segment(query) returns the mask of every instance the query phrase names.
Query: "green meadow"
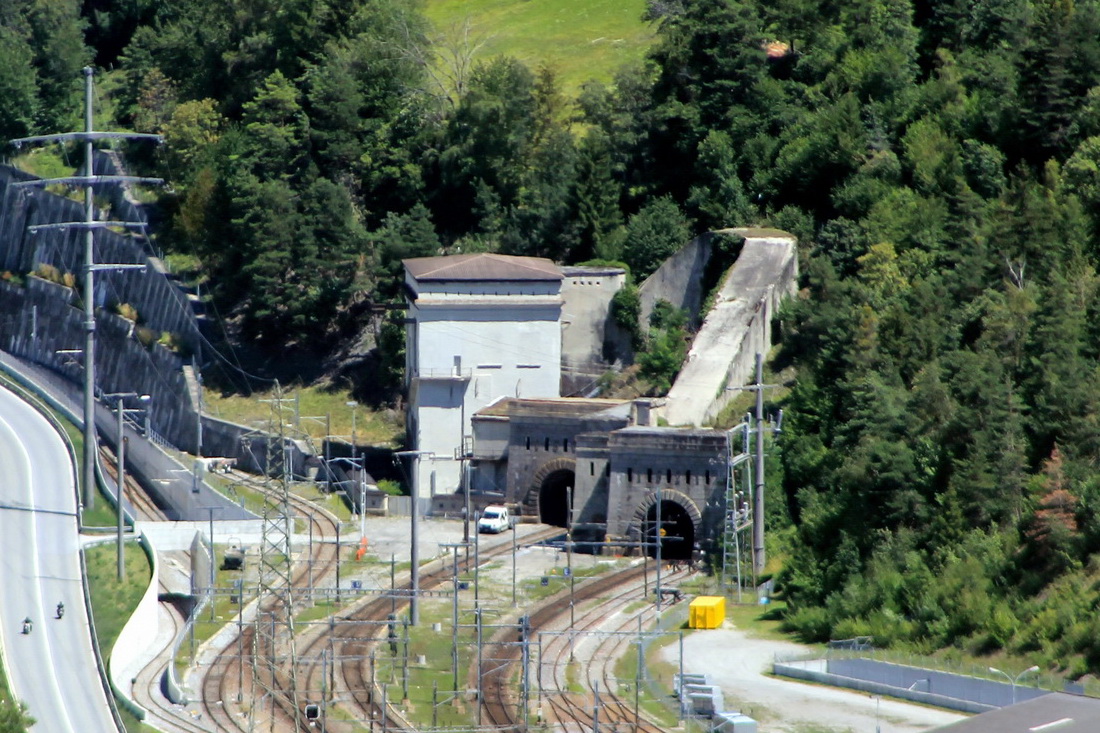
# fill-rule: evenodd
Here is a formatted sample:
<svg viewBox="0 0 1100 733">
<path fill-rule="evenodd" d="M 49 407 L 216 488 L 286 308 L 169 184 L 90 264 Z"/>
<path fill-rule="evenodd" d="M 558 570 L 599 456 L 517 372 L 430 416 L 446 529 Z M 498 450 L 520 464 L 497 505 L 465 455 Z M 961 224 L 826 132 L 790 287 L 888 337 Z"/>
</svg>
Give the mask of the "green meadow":
<svg viewBox="0 0 1100 733">
<path fill-rule="evenodd" d="M 509 54 L 534 69 L 545 63 L 556 71 L 563 93 L 574 97 L 583 82 L 593 79 L 608 83 L 619 66 L 642 59 L 654 36 L 655 25 L 641 20 L 647 4 L 644 0 L 427 0 L 425 13 L 444 43 L 454 43 L 469 22 L 469 45 L 477 49 L 475 59 Z"/>
</svg>

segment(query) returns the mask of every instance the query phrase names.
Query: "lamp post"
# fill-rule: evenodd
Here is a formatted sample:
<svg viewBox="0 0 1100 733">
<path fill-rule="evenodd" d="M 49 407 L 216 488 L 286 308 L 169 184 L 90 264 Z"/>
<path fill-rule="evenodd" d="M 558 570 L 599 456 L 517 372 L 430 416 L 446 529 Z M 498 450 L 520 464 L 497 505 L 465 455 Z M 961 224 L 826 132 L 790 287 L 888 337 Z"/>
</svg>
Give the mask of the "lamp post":
<svg viewBox="0 0 1100 733">
<path fill-rule="evenodd" d="M 1040 670 L 1039 666 L 1033 665 L 1013 677 L 1007 673 L 997 668 L 991 666 L 987 669 L 993 673 L 999 674 L 1008 679 L 1011 685 L 1012 704 L 1016 704 L 1016 687 L 1019 680 L 1026 675 Z"/>
<path fill-rule="evenodd" d="M 416 626 L 419 620 L 418 593 L 419 589 L 419 576 L 418 529 L 418 471 L 414 470 L 411 481 L 403 466 L 402 457 L 409 456 L 418 459 L 422 456 L 435 456 L 433 451 L 412 450 L 395 452 L 394 457 L 395 462 L 402 472 L 409 486 L 411 505 L 410 511 L 411 523 L 410 538 L 411 584 L 409 624 Z"/>
<path fill-rule="evenodd" d="M 360 537 L 361 544 L 366 537 L 365 511 L 366 491 L 367 484 L 365 478 L 365 456 L 360 455 L 359 492 L 359 503 Z"/>
<path fill-rule="evenodd" d="M 123 503 L 125 479 L 125 452 L 126 438 L 124 434 L 124 415 L 126 411 L 124 404 L 126 397 L 137 397 L 142 403 L 148 403 L 151 398 L 148 394 L 141 395 L 131 392 L 125 393 L 113 393 L 104 395 L 105 400 L 114 399 L 117 415 L 117 444 L 116 448 L 117 466 L 116 499 L 117 521 L 117 576 L 119 580 L 123 579 L 125 573 L 124 552 L 124 520 Z"/>
</svg>

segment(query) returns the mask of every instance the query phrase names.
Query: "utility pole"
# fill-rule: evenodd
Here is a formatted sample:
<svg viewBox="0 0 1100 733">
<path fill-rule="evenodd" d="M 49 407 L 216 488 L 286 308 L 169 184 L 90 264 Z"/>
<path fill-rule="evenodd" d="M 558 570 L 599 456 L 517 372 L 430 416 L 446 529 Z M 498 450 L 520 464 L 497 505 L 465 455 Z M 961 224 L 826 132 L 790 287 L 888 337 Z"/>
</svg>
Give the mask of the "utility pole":
<svg viewBox="0 0 1100 733">
<path fill-rule="evenodd" d="M 147 403 L 151 400 L 149 395 L 141 395 L 131 392 L 102 395 L 105 400 L 115 399 L 117 416 L 117 443 L 116 454 L 118 467 L 116 485 L 117 489 L 116 500 L 117 535 L 117 580 L 122 580 L 125 574 L 124 557 L 124 512 L 123 507 L 125 479 L 125 450 L 128 439 L 124 436 L 124 415 L 127 410 L 124 406 L 125 397 L 138 397 L 142 403 Z"/>
<path fill-rule="evenodd" d="M 763 572 L 765 565 L 764 520 L 765 501 L 764 496 L 764 438 L 763 423 L 764 419 L 763 408 L 763 355 L 757 352 L 756 356 L 755 395 L 756 442 L 755 461 L 755 493 L 753 507 L 753 537 L 754 569 L 758 575 Z"/>
<path fill-rule="evenodd" d="M 108 222 L 95 220 L 93 185 L 98 183 L 117 182 L 138 182 L 159 185 L 163 183 L 163 179 L 126 176 L 95 176 L 93 166 L 93 141 L 109 139 L 145 139 L 159 142 L 163 139 L 159 135 L 113 132 L 95 132 L 93 122 L 93 94 L 92 79 L 94 72 L 91 67 L 84 67 L 85 85 L 85 131 L 19 138 L 11 141 L 17 148 L 24 143 L 83 141 L 84 145 L 84 175 L 16 182 L 14 186 L 46 186 L 54 183 L 82 186 L 84 190 L 85 221 L 48 224 L 28 227 L 30 233 L 46 229 L 81 229 L 85 230 L 84 251 L 84 327 L 85 333 L 84 356 L 84 384 L 83 417 L 84 423 L 83 510 L 91 510 L 94 506 L 96 494 L 94 469 L 97 457 L 97 446 L 94 409 L 95 393 L 95 312 L 94 271 L 102 269 L 118 270 L 131 269 L 147 269 L 145 264 L 96 264 L 94 254 L 94 230 L 112 227 L 142 228 L 145 222 Z"/>
<path fill-rule="evenodd" d="M 726 388 L 730 390 L 755 391 L 755 423 L 754 488 L 751 500 L 751 510 L 753 569 L 755 574 L 759 575 L 763 572 L 766 562 L 764 537 L 765 533 L 764 522 L 765 511 L 764 440 L 764 431 L 781 432 L 782 411 L 780 411 L 774 427 L 769 428 L 765 427 L 765 417 L 763 409 L 763 390 L 778 386 L 763 383 L 763 354 L 758 352 L 755 356 L 755 382 L 751 385 Z"/>
<path fill-rule="evenodd" d="M 418 450 L 394 452 L 394 461 L 405 476 L 409 486 L 411 503 L 410 518 L 411 522 L 410 531 L 410 583 L 411 587 L 409 611 L 410 623 L 415 627 L 419 622 L 419 562 L 418 539 L 418 496 L 417 487 L 419 476 L 418 466 L 414 465 L 414 469 L 411 479 L 405 470 L 402 460 L 403 456 L 410 456 L 418 461 L 421 456 L 434 457 L 434 452 Z"/>
<path fill-rule="evenodd" d="M 662 546 L 663 544 L 661 511 L 662 497 L 662 492 L 659 485 L 656 491 L 656 529 L 655 533 L 656 547 L 656 614 L 660 617 L 662 599 L 661 594 Z"/>
<path fill-rule="evenodd" d="M 196 438 L 196 457 L 202 458 L 203 454 L 203 438 L 202 423 L 203 401 L 203 383 L 200 368 L 199 359 L 197 353 L 193 358 L 193 368 L 195 376 L 197 388 Z"/>
<path fill-rule="evenodd" d="M 117 580 L 122 581 L 125 575 L 124 546 L 124 519 L 123 504 L 125 477 L 125 448 L 127 439 L 124 434 L 124 422 L 123 401 L 120 397 L 117 404 L 118 421 L 117 472 L 116 492 L 117 528 Z"/>
</svg>

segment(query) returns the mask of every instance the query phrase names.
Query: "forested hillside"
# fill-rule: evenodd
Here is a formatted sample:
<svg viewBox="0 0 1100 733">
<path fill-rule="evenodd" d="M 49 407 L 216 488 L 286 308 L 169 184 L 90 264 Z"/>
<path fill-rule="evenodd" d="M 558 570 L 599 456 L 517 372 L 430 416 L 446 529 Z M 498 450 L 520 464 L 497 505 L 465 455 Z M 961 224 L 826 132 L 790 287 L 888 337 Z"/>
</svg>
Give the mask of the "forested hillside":
<svg viewBox="0 0 1100 733">
<path fill-rule="evenodd" d="M 552 68 L 529 68 L 506 57 L 477 62 L 442 46 L 414 3 L 392 0 L 17 0 L 0 5 L 0 136 L 74 127 L 79 114 L 79 66 L 92 61 L 109 72 L 116 124 L 165 134 L 167 145 L 142 163 L 171 180 L 161 246 L 198 256 L 221 311 L 240 322 L 242 335 L 272 351 L 327 349 L 357 311 L 348 304 L 393 298 L 401 257 L 486 250 L 551 257 L 562 262 L 621 259 L 640 279 L 691 233 L 727 225 L 768 224 L 797 233 L 804 249 L 804 290 L 785 314 L 779 363 L 798 368 L 780 452 L 784 493 L 770 517 L 785 564 L 778 577 L 792 627 L 811 639 L 872 634 L 878 643 L 1011 651 L 1077 676 L 1100 667 L 1100 523 L 1097 271 L 1100 237 L 1100 4 L 1094 0 L 854 0 L 652 0 L 647 14 L 658 35 L 647 63 L 619 70 L 612 85 L 587 84 L 575 100 L 561 95 Z M 383 351 L 395 355 L 399 340 L 383 340 Z"/>
</svg>

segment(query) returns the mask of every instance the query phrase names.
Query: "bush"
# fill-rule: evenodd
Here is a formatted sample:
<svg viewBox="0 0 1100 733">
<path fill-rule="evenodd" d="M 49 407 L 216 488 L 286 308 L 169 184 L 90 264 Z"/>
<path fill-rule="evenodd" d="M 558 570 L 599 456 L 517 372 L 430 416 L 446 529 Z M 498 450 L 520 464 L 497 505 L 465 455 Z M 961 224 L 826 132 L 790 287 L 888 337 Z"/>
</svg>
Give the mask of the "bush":
<svg viewBox="0 0 1100 733">
<path fill-rule="evenodd" d="M 177 334 L 167 331 L 162 332 L 156 342 L 176 354 L 186 357 L 190 355 L 188 350 Z"/>
<path fill-rule="evenodd" d="M 61 272 L 56 266 L 46 263 L 40 263 L 34 272 L 35 275 L 42 279 L 58 284 L 63 284 Z"/>
<path fill-rule="evenodd" d="M 115 306 L 115 312 L 120 316 L 135 323 L 139 322 L 139 316 L 135 307 L 127 303 L 120 303 Z"/>
<path fill-rule="evenodd" d="M 646 351 L 638 355 L 639 373 L 652 385 L 654 394 L 665 395 L 670 388 L 683 363 L 687 350 L 686 336 L 681 329 L 661 330 L 650 340 Z"/>
<path fill-rule="evenodd" d="M 400 485 L 398 482 L 388 479 L 382 479 L 377 482 L 377 488 L 388 495 L 397 496 L 404 495 Z"/>
<path fill-rule="evenodd" d="M 642 335 L 640 323 L 641 304 L 638 289 L 634 286 L 628 284 L 616 293 L 611 300 L 610 313 L 613 322 L 631 336 L 632 346 L 636 349 L 642 345 Z"/>
<path fill-rule="evenodd" d="M 831 637 L 832 627 L 828 612 L 824 607 L 806 607 L 797 610 L 786 617 L 783 625 L 785 630 L 793 632 L 804 642 L 809 643 L 827 642 Z"/>
</svg>

